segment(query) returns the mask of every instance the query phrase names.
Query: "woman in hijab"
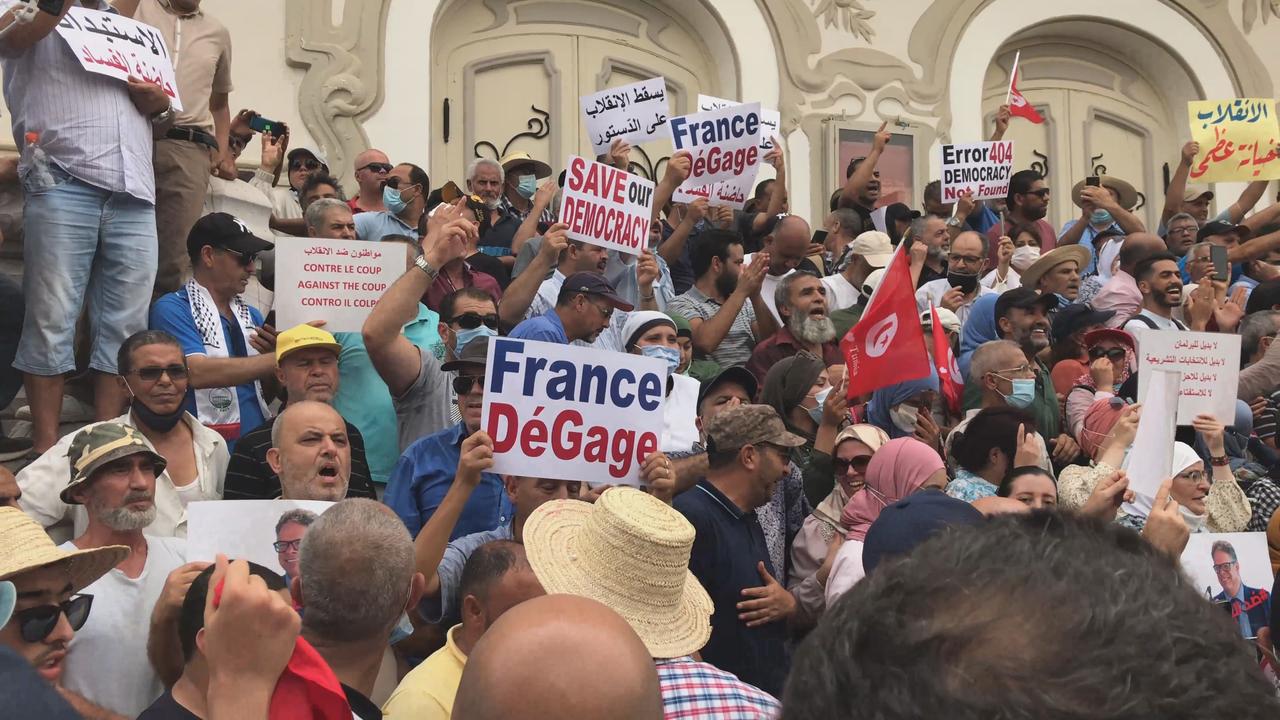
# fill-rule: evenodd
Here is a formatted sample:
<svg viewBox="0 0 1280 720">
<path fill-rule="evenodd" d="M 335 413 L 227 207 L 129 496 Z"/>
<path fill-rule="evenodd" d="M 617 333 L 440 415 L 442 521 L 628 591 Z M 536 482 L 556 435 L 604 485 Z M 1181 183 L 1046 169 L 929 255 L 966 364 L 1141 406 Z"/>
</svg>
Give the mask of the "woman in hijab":
<svg viewBox="0 0 1280 720">
<path fill-rule="evenodd" d="M 1067 396 L 1066 413 L 1071 435 L 1080 441 L 1084 415 L 1096 399 L 1119 395 L 1120 386 L 1128 379 L 1137 366 L 1136 349 L 1133 337 L 1123 330 L 1106 328 L 1087 332 L 1082 340 L 1090 361 L 1089 370 L 1077 378 Z"/>
<path fill-rule="evenodd" d="M 805 350 L 779 361 L 766 374 L 760 397 L 760 403 L 773 407 L 783 420 L 787 430 L 806 439 L 807 444 L 793 450 L 792 459 L 798 467 L 804 467 L 809 459 L 822 418 L 823 404 L 831 391 L 826 368 L 823 360 Z"/>
<path fill-rule="evenodd" d="M 792 559 L 788 587 L 795 596 L 803 618 L 816 623 L 825 608 L 824 585 L 827 577 L 820 572 L 831 547 L 839 546 L 849 529 L 841 524 L 841 516 L 846 503 L 865 486 L 869 463 L 876 452 L 890 440 L 881 428 L 867 424 L 855 424 L 847 427 L 836 436 L 832 455 L 815 451 L 813 461 L 822 461 L 830 476 L 834 475 L 833 488 L 806 519 L 792 546 Z"/>
<path fill-rule="evenodd" d="M 944 489 L 948 481 L 944 464 L 938 452 L 916 439 L 907 437 L 890 440 L 874 453 L 867 467 L 864 487 L 854 494 L 842 510 L 839 524 L 848 529 L 845 541 L 834 559 L 826 586 L 826 600 L 828 606 L 865 576 L 862 560 L 862 550 L 867 530 L 885 507 L 926 488 Z"/>
<path fill-rule="evenodd" d="M 962 328 L 960 354 L 958 362 L 963 377 L 968 377 L 971 355 L 983 344 L 1000 338 L 997 322 L 995 316 L 995 306 L 1000 294 L 993 293 L 979 296 L 972 305 L 967 319 Z"/>
<path fill-rule="evenodd" d="M 624 348 L 629 353 L 654 358 L 664 362 L 667 372 L 666 395 L 664 405 L 664 428 L 659 448 L 664 452 L 689 452 L 700 438 L 696 423 L 699 383 L 690 377 L 678 374 L 677 370 L 681 362 L 681 354 L 676 323 L 664 313 L 655 311 L 638 311 L 630 313 L 623 328 Z"/>
<path fill-rule="evenodd" d="M 931 374 L 927 377 L 884 387 L 874 392 L 867 406 L 867 421 L 885 431 L 891 438 L 914 437 L 937 449 L 941 438 L 941 433 L 930 412 L 939 390 L 938 376 L 931 370 Z"/>
</svg>

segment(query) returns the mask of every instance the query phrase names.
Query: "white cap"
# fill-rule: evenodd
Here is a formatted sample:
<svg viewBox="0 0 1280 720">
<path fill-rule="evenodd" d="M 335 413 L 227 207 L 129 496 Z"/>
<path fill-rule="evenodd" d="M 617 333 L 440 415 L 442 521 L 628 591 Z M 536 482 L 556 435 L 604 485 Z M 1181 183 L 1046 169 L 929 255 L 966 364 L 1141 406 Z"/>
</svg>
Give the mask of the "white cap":
<svg viewBox="0 0 1280 720">
<path fill-rule="evenodd" d="M 864 281 L 862 290 L 864 294 L 870 296 L 876 289 L 882 280 L 886 272 L 884 268 L 880 268 L 871 272 Z"/>
<path fill-rule="evenodd" d="M 326 156 L 320 149 L 307 146 L 300 146 L 290 150 L 287 155 L 287 160 L 291 162 L 296 154 L 301 152 L 305 152 L 311 155 L 320 162 L 327 171 L 329 164 Z"/>
<path fill-rule="evenodd" d="M 890 237 L 886 233 L 875 230 L 862 233 L 849 243 L 847 252 L 863 257 L 872 267 L 881 268 L 887 266 L 892 258 L 894 250 Z"/>
</svg>

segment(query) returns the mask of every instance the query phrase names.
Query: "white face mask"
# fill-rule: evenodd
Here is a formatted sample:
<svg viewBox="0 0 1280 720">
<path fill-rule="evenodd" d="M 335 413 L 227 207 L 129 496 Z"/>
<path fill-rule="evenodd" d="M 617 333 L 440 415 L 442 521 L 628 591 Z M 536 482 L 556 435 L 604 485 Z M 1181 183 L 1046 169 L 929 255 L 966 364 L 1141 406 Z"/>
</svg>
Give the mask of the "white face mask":
<svg viewBox="0 0 1280 720">
<path fill-rule="evenodd" d="M 1028 245 L 1015 248 L 1011 256 L 1010 263 L 1015 270 L 1020 273 L 1024 272 L 1028 268 L 1041 257 L 1040 248 L 1032 245 Z"/>
<path fill-rule="evenodd" d="M 890 417 L 896 427 L 900 430 L 907 433 L 914 433 L 918 418 L 918 408 L 914 406 L 901 404 L 890 409 Z"/>
</svg>

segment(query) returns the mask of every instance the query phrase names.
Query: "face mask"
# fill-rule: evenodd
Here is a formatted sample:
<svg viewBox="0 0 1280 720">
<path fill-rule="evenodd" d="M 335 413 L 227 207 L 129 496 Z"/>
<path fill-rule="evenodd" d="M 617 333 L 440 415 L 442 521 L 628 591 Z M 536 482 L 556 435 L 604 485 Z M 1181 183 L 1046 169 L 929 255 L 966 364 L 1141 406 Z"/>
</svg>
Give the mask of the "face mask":
<svg viewBox="0 0 1280 720">
<path fill-rule="evenodd" d="M 680 362 L 681 357 L 678 349 L 660 345 L 647 345 L 639 348 L 642 356 L 665 360 L 668 369 L 668 373 L 674 373 Z"/>
<path fill-rule="evenodd" d="M 476 338 L 482 336 L 489 337 L 493 337 L 497 335 L 497 331 L 482 324 L 477 327 L 472 329 L 463 329 L 456 331 L 456 341 L 455 356 L 460 355 L 466 345 Z"/>
<path fill-rule="evenodd" d="M 518 184 L 516 189 L 518 194 L 526 199 L 531 199 L 534 195 L 536 191 L 536 176 L 532 174 L 527 174 L 518 176 Z"/>
<path fill-rule="evenodd" d="M 895 426 L 900 430 L 907 433 L 914 433 L 917 424 L 918 416 L 918 408 L 914 406 L 904 405 L 898 405 L 890 409 L 890 417 Z"/>
<path fill-rule="evenodd" d="M 1022 273 L 1036 261 L 1040 256 L 1040 248 L 1032 245 L 1027 245 L 1015 248 L 1011 256 L 1010 264 L 1017 272 Z"/>
<path fill-rule="evenodd" d="M 949 271 L 947 275 L 947 282 L 952 287 L 958 287 L 966 296 L 975 290 L 978 284 L 979 278 L 977 274 L 973 274 L 953 272 Z"/>
<path fill-rule="evenodd" d="M 406 209 L 407 203 L 403 200 L 399 189 L 388 186 L 384 186 L 383 191 L 383 202 L 388 211 L 397 215 Z"/>
<path fill-rule="evenodd" d="M 814 422 L 820 425 L 822 420 L 825 402 L 833 390 L 833 386 L 827 386 L 815 395 L 815 399 L 816 403 L 815 407 L 807 409 L 810 416 Z"/>
<path fill-rule="evenodd" d="M 1113 217 L 1107 210 L 1101 209 L 1097 209 L 1092 212 L 1090 220 L 1091 224 L 1096 225 L 1110 225 L 1113 221 Z"/>
<path fill-rule="evenodd" d="M 130 405 L 131 412 L 140 423 L 147 428 L 162 433 L 168 432 L 180 421 L 185 410 L 184 404 L 180 404 L 175 412 L 168 414 L 159 414 L 144 405 L 130 389 L 131 400 Z"/>
<path fill-rule="evenodd" d="M 1014 408 L 1025 409 L 1031 405 L 1035 398 L 1035 379 L 1011 379 L 1012 389 L 1011 395 L 1001 395 L 1007 403 Z"/>
</svg>

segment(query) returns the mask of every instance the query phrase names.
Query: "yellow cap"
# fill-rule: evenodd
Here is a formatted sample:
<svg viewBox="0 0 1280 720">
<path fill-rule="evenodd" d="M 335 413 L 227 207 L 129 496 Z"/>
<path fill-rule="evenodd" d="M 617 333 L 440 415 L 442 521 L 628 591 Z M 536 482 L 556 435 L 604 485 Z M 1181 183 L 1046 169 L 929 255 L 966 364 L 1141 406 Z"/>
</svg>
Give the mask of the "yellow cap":
<svg viewBox="0 0 1280 720">
<path fill-rule="evenodd" d="M 301 324 L 277 334 L 276 355 L 277 365 L 288 354 L 294 351 L 309 347 L 324 347 L 340 355 L 341 347 L 332 334 L 322 329 L 306 324 Z"/>
</svg>

